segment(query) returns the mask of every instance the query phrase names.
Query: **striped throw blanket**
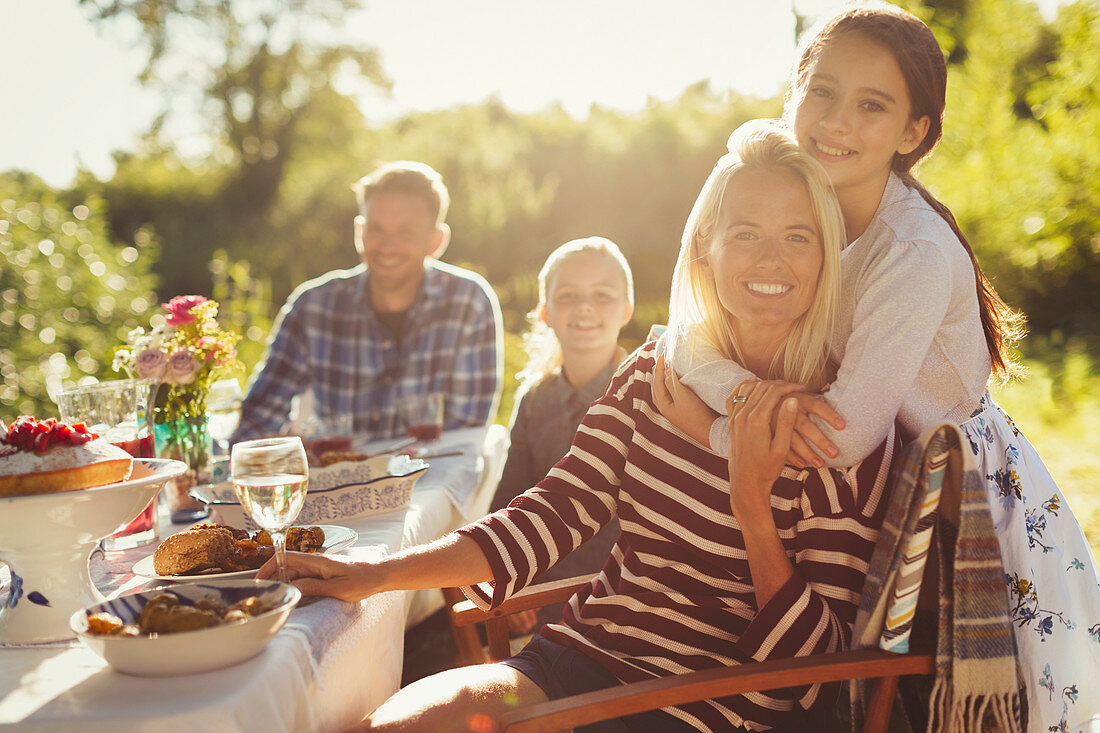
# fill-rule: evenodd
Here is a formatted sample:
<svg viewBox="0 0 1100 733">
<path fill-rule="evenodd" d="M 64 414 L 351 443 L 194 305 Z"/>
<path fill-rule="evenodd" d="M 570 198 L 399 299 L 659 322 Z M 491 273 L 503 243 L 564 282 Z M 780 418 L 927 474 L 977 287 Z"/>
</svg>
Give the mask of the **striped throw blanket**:
<svg viewBox="0 0 1100 733">
<path fill-rule="evenodd" d="M 1015 645 L 1003 582 L 1004 573 L 985 491 L 970 465 L 958 426 L 945 423 L 929 430 L 905 448 L 896 466 L 886 515 L 865 583 L 852 637 L 852 648 L 881 647 L 890 651 L 907 652 L 923 569 L 931 551 L 939 563 L 939 612 L 936 675 L 929 704 L 929 731 L 978 733 L 990 729 L 1016 733 L 1023 730 L 1021 700 L 1015 656 Z M 853 723 L 861 711 L 862 686 L 853 685 Z"/>
</svg>

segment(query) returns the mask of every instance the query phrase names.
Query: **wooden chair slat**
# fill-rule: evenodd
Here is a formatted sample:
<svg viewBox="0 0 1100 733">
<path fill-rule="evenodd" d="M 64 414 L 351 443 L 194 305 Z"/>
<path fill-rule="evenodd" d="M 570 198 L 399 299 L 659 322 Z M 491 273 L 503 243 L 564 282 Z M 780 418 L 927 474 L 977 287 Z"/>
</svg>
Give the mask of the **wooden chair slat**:
<svg viewBox="0 0 1100 733">
<path fill-rule="evenodd" d="M 900 675 L 933 673 L 935 664 L 934 653 L 898 655 L 874 648 L 792 659 L 772 660 L 750 665 L 718 668 L 618 686 L 528 707 L 508 713 L 502 717 L 502 727 L 509 733 L 548 733 L 652 709 L 703 699 L 817 683 Z"/>
<path fill-rule="evenodd" d="M 456 588 L 442 588 L 442 593 L 447 604 L 451 628 L 456 644 L 459 662 L 463 665 L 469 665 L 485 663 L 489 661 L 488 656 L 483 649 L 477 629 L 472 625 L 460 625 L 455 622 L 455 605 L 466 601 L 462 593 Z"/>
<path fill-rule="evenodd" d="M 543 583 L 526 588 L 518 592 L 498 607 L 487 613 L 482 611 L 470 601 L 464 600 L 454 605 L 452 617 L 455 624 L 461 626 L 484 622 L 488 617 L 502 617 L 526 610 L 531 610 L 566 601 L 576 593 L 578 589 L 592 581 L 592 574 Z"/>
<path fill-rule="evenodd" d="M 880 678 L 873 681 L 870 687 L 865 718 L 864 733 L 884 733 L 888 730 L 892 709 L 898 686 L 899 680 L 898 676 Z M 928 655 L 933 657 L 933 669 L 934 667 L 934 655 Z M 931 669 L 926 673 L 931 673 Z"/>
</svg>

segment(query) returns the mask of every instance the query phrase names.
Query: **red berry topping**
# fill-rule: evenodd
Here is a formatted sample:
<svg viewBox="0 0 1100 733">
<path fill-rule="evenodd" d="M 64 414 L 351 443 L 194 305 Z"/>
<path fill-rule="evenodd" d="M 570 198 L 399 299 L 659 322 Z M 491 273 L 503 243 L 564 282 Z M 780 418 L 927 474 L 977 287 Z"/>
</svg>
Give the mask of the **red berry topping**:
<svg viewBox="0 0 1100 733">
<path fill-rule="evenodd" d="M 6 435 L 0 439 L 0 443 L 12 446 L 25 451 L 43 452 L 57 444 L 81 445 L 99 437 L 96 433 L 89 431 L 84 423 L 76 423 L 71 426 L 51 418 L 41 421 L 29 416 L 20 416 L 8 427 Z"/>
</svg>

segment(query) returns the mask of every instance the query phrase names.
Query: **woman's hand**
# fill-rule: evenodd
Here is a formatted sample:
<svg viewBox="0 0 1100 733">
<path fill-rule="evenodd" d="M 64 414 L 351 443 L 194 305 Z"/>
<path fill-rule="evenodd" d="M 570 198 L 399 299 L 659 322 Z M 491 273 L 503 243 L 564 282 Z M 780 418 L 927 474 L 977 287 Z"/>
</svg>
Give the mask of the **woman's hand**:
<svg viewBox="0 0 1100 733">
<path fill-rule="evenodd" d="M 290 582 L 300 590 L 304 596 L 327 596 L 350 602 L 356 602 L 374 593 L 378 587 L 376 579 L 377 569 L 371 563 L 357 562 L 342 558 L 308 553 L 287 552 L 287 576 Z M 274 556 L 259 569 L 257 579 L 269 579 L 277 576 L 277 566 Z"/>
<path fill-rule="evenodd" d="M 771 488 L 786 463 L 799 410 L 799 400 L 790 395 L 805 389 L 800 385 L 777 381 L 761 381 L 750 384 L 742 383 L 728 401 L 730 412 L 730 448 L 729 469 L 731 492 L 731 510 L 741 523 L 756 518 L 771 517 L 770 500 Z"/>
<path fill-rule="evenodd" d="M 664 355 L 657 357 L 654 373 L 652 391 L 654 402 L 661 414 L 679 429 L 704 446 L 710 447 L 710 428 L 719 415 L 711 410 L 693 391 L 680 383 L 674 370 L 667 365 Z"/>
<path fill-rule="evenodd" d="M 821 454 L 834 458 L 840 453 L 836 446 L 809 416 L 814 415 L 838 430 L 844 429 L 845 425 L 843 418 L 817 394 L 801 391 L 791 394 L 798 402 L 798 411 L 791 443 L 791 449 L 788 455 L 788 463 L 801 467 L 808 465 L 821 468 L 824 464 L 818 453 L 814 451 L 811 445 L 815 446 Z"/>
</svg>

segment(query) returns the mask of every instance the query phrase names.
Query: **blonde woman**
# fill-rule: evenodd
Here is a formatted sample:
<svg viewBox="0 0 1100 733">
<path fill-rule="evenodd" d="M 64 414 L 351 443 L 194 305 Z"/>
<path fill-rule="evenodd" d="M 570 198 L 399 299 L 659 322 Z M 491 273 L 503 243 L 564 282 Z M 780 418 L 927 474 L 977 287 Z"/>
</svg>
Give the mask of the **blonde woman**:
<svg viewBox="0 0 1100 733">
<path fill-rule="evenodd" d="M 366 564 L 293 553 L 289 562 L 294 583 L 307 595 L 328 595 L 353 601 L 384 590 L 458 586 L 483 608 L 499 604 L 617 517 L 622 531 L 601 573 L 567 603 L 561 623 L 546 625 L 519 654 L 501 663 L 462 668 L 427 677 L 398 692 L 366 718 L 363 730 L 447 730 L 458 720 L 490 723 L 508 708 L 634 681 L 755 660 L 791 657 L 842 649 L 848 642 L 866 567 L 881 523 L 882 495 L 895 444 L 889 439 L 859 465 L 844 469 L 796 470 L 785 466 L 797 409 L 786 382 L 827 374 L 824 349 L 812 331 L 828 330 L 837 289 L 837 255 L 842 242 L 838 208 L 823 171 L 786 136 L 769 128 L 744 133 L 706 181 L 685 232 L 675 273 L 672 323 L 693 326 L 718 349 L 764 376 L 738 407 L 728 461 L 672 425 L 659 411 L 655 400 L 666 399 L 654 341 L 643 346 L 619 366 L 605 394 L 589 408 L 567 455 L 543 479 L 504 508 L 433 543 Z M 829 706 L 837 691 L 817 685 L 693 703 L 620 719 L 617 730 L 666 731 L 760 729 L 797 725 L 798 711 Z"/>
</svg>

